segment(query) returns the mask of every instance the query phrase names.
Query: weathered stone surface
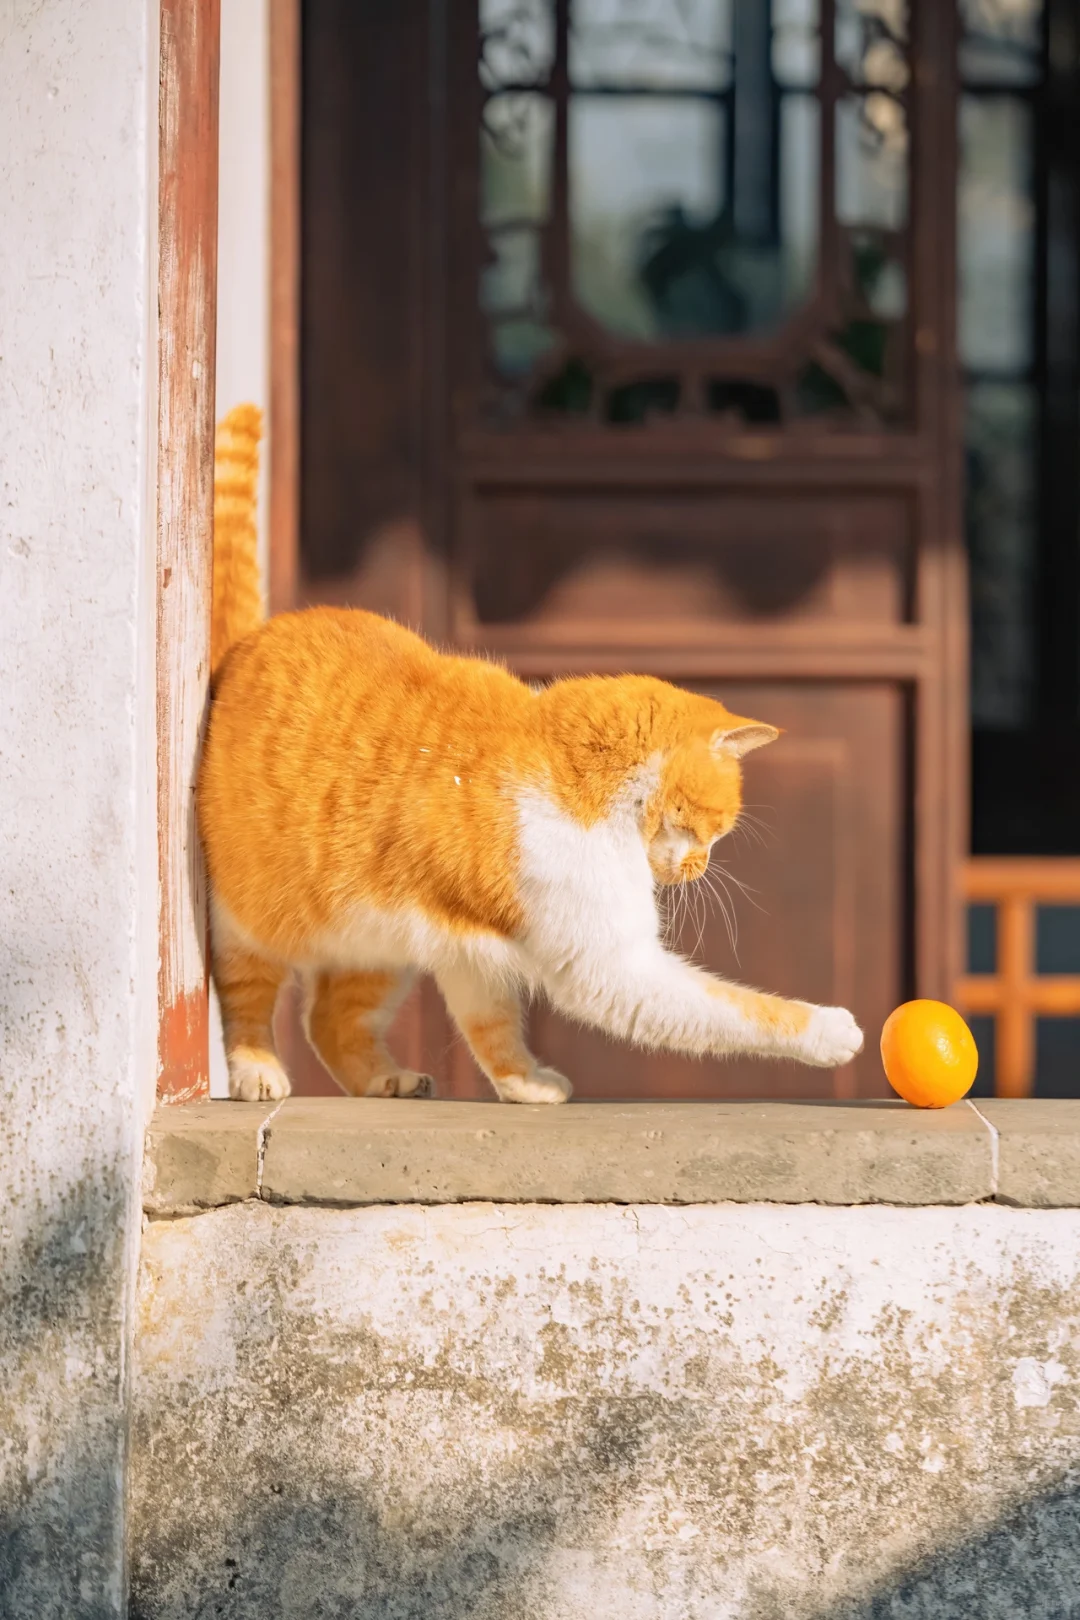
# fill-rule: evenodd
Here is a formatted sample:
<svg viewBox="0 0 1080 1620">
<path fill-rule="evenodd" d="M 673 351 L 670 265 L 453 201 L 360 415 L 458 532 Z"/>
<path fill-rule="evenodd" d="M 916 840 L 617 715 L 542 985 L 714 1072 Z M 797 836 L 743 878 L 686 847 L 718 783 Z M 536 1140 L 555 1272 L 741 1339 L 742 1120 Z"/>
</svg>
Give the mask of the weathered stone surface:
<svg viewBox="0 0 1080 1620">
<path fill-rule="evenodd" d="M 979 1100 L 978 1109 L 999 1133 L 997 1195 L 1000 1201 L 1027 1207 L 1080 1207 L 1080 1100 L 1027 1099 L 1023 1100 Z"/>
<path fill-rule="evenodd" d="M 143 1182 L 143 1207 L 150 1214 L 192 1212 L 257 1196 L 259 1139 L 262 1127 L 271 1116 L 277 1104 L 205 1102 L 157 1109 L 147 1135 Z"/>
<path fill-rule="evenodd" d="M 330 1210 L 248 1204 L 149 1226 L 139 1291 L 133 1443 L 133 1620 L 583 1620 L 1061 1620 L 1080 1611 L 1080 1212 L 976 1208 L 490 1206 Z"/>
<path fill-rule="evenodd" d="M 154 528 L 152 441 L 156 416 L 156 330 L 158 15 L 144 0 L 0 4 L 0 957 L 0 1615 L 3 1620 L 121 1620 L 124 1610 L 126 1404 L 134 1264 L 140 1226 L 138 1162 L 156 1069 L 157 890 L 155 837 Z"/>
<path fill-rule="evenodd" d="M 296 1099 L 285 1103 L 268 1129 L 262 1194 L 272 1201 L 340 1203 L 503 1201 L 687 1203 L 726 1201 L 948 1204 L 986 1199 L 991 1191 L 991 1137 L 973 1110 L 916 1111 L 901 1103 L 828 1104 L 748 1103 L 684 1104 L 583 1104 L 559 1108 L 432 1102 Z"/>
</svg>

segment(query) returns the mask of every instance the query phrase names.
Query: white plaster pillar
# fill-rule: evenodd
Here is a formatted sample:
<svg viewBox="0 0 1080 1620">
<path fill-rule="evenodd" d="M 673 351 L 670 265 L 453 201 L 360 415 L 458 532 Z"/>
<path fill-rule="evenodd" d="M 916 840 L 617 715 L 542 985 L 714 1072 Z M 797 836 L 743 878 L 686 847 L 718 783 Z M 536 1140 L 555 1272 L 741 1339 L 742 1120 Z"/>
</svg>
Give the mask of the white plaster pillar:
<svg viewBox="0 0 1080 1620">
<path fill-rule="evenodd" d="M 158 45 L 156 0 L 0 0 L 0 1319 L 0 1609 L 7 1620 L 96 1620 L 123 1615 L 127 1385 L 143 1127 L 155 1083 L 157 949 L 154 780 L 153 431 Z"/>
</svg>

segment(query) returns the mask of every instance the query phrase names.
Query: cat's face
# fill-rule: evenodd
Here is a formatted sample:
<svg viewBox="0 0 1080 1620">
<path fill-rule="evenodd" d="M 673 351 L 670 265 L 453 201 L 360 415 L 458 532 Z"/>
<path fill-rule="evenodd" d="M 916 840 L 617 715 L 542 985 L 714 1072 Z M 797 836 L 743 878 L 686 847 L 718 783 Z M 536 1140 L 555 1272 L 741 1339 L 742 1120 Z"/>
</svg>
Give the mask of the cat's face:
<svg viewBox="0 0 1080 1620">
<path fill-rule="evenodd" d="M 742 806 L 741 755 L 774 740 L 780 733 L 773 727 L 752 722 L 740 723 L 730 728 L 717 730 L 709 738 L 693 738 L 674 751 L 665 764 L 657 794 L 649 806 L 644 829 L 650 866 L 655 882 L 666 885 L 696 881 L 705 874 L 713 844 L 734 829 Z"/>
</svg>

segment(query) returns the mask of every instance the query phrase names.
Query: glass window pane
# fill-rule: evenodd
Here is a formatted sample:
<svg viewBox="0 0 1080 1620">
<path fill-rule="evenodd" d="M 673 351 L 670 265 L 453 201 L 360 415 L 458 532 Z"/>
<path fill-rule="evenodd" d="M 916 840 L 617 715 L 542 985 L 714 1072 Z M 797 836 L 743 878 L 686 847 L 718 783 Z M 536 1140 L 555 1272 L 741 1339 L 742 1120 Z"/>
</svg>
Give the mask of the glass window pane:
<svg viewBox="0 0 1080 1620">
<path fill-rule="evenodd" d="M 1031 714 L 1034 672 L 1032 612 L 1035 506 L 1035 457 L 1036 407 L 1034 391 L 1025 384 L 972 383 L 968 386 L 965 431 L 966 470 L 965 513 L 969 556 L 972 635 L 971 652 L 971 712 L 976 725 L 1003 728 L 1023 726 Z"/>
<path fill-rule="evenodd" d="M 492 325 L 492 352 L 496 368 L 501 375 L 508 378 L 524 376 L 553 346 L 554 338 L 550 329 L 541 320 L 530 318 L 505 319 Z"/>
<path fill-rule="evenodd" d="M 976 1079 L 969 1095 L 973 1098 L 994 1096 L 995 1085 L 996 1053 L 996 1022 L 992 1015 L 978 1015 L 967 1018 L 967 1021 L 975 1041 L 979 1057 Z"/>
<path fill-rule="evenodd" d="M 819 239 L 820 137 L 820 104 L 812 95 L 784 95 L 780 108 L 780 241 L 778 255 L 782 294 L 769 309 L 762 308 L 759 326 L 773 323 L 785 309 L 792 309 L 809 297 L 817 267 Z"/>
<path fill-rule="evenodd" d="M 870 235 L 864 240 L 856 233 L 854 240 L 856 251 L 856 275 L 860 289 L 871 311 L 883 321 L 896 322 L 902 319 L 907 310 L 907 284 L 905 267 L 898 259 L 888 257 Z M 869 256 L 876 245 L 877 251 L 874 257 Z"/>
<path fill-rule="evenodd" d="M 1024 372 L 1032 362 L 1034 319 L 1033 290 L 1034 260 L 1033 140 L 1031 108 L 1016 97 L 996 96 L 962 97 L 960 112 L 959 236 L 958 249 L 960 351 L 964 364 L 972 370 Z"/>
<path fill-rule="evenodd" d="M 612 331 L 628 337 L 649 338 L 667 331 L 739 330 L 741 295 L 726 282 L 714 259 L 723 237 L 722 193 L 724 126 L 718 106 L 705 101 L 628 97 L 610 100 L 579 94 L 571 102 L 569 132 L 570 180 L 574 291 L 579 303 Z"/>
<path fill-rule="evenodd" d="M 539 245 L 536 232 L 527 228 L 502 231 L 494 235 L 491 241 L 492 261 L 483 271 L 481 289 L 481 307 L 490 314 L 529 314 L 538 311 L 540 298 L 539 273 Z"/>
<path fill-rule="evenodd" d="M 1036 1077 L 1034 1091 L 1036 1097 L 1080 1097 L 1080 1018 L 1039 1018 L 1036 1022 Z"/>
<path fill-rule="evenodd" d="M 819 105 L 813 96 L 784 95 L 779 110 L 779 177 L 776 230 L 739 231 L 724 190 L 727 127 L 720 107 L 706 101 L 626 97 L 613 100 L 575 95 L 570 108 L 571 214 L 575 297 L 606 329 L 631 338 L 720 334 L 770 327 L 808 296 L 818 261 Z"/>
<path fill-rule="evenodd" d="M 481 221 L 488 226 L 513 221 L 543 221 L 549 213 L 553 133 L 553 106 L 545 97 L 534 94 L 510 94 L 491 97 L 486 104 L 481 135 Z"/>
<path fill-rule="evenodd" d="M 906 72 L 904 53 L 908 38 L 908 0 L 836 0 L 835 42 L 836 58 L 853 84 L 877 84 L 884 81 L 867 73 L 868 63 L 874 64 L 881 72 L 886 61 L 891 64 L 891 73 Z M 890 88 L 902 88 L 902 83 L 895 83 Z"/>
<path fill-rule="evenodd" d="M 571 83 L 576 87 L 625 86 L 654 89 L 718 89 L 730 82 L 734 9 L 745 0 L 572 0 L 569 63 Z"/>
<path fill-rule="evenodd" d="M 480 0 L 480 79 L 489 90 L 512 84 L 543 84 L 547 80 L 554 58 L 554 9 L 552 0 Z"/>
<path fill-rule="evenodd" d="M 836 199 L 837 216 L 844 224 L 896 231 L 903 229 L 907 216 L 908 130 L 902 103 L 878 90 L 864 96 L 846 98 L 837 104 Z"/>
<path fill-rule="evenodd" d="M 967 970 L 973 974 L 992 974 L 996 971 L 997 949 L 996 933 L 997 907 L 990 904 L 972 904 L 967 907 L 967 931 L 968 935 Z"/>
<path fill-rule="evenodd" d="M 1040 76 L 1041 27 L 1043 7 L 1042 0 L 961 0 L 960 9 L 962 29 L 959 57 L 961 79 L 966 82 L 1023 86 L 1035 83 Z"/>
<path fill-rule="evenodd" d="M 1063 905 L 1042 905 L 1037 908 L 1036 935 L 1036 971 L 1040 974 L 1080 974 L 1080 907 Z"/>
<path fill-rule="evenodd" d="M 774 0 L 772 15 L 772 62 L 774 75 L 782 85 L 794 88 L 812 88 L 818 83 L 820 76 L 820 12 L 818 0 Z"/>
</svg>

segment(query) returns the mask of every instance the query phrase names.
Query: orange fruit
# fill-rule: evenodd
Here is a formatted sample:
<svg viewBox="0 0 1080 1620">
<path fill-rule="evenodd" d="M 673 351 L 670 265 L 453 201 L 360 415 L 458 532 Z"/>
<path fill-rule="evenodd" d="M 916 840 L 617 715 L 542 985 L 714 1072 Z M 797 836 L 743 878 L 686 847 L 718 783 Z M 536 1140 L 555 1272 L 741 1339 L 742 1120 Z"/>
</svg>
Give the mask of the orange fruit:
<svg viewBox="0 0 1080 1620">
<path fill-rule="evenodd" d="M 978 1053 L 974 1038 L 960 1014 L 942 1002 L 924 999 L 906 1002 L 891 1013 L 882 1030 L 880 1046 L 885 1073 L 893 1089 L 912 1105 L 924 1108 L 943 1108 L 961 1099 L 971 1089 L 978 1067 Z"/>
</svg>

